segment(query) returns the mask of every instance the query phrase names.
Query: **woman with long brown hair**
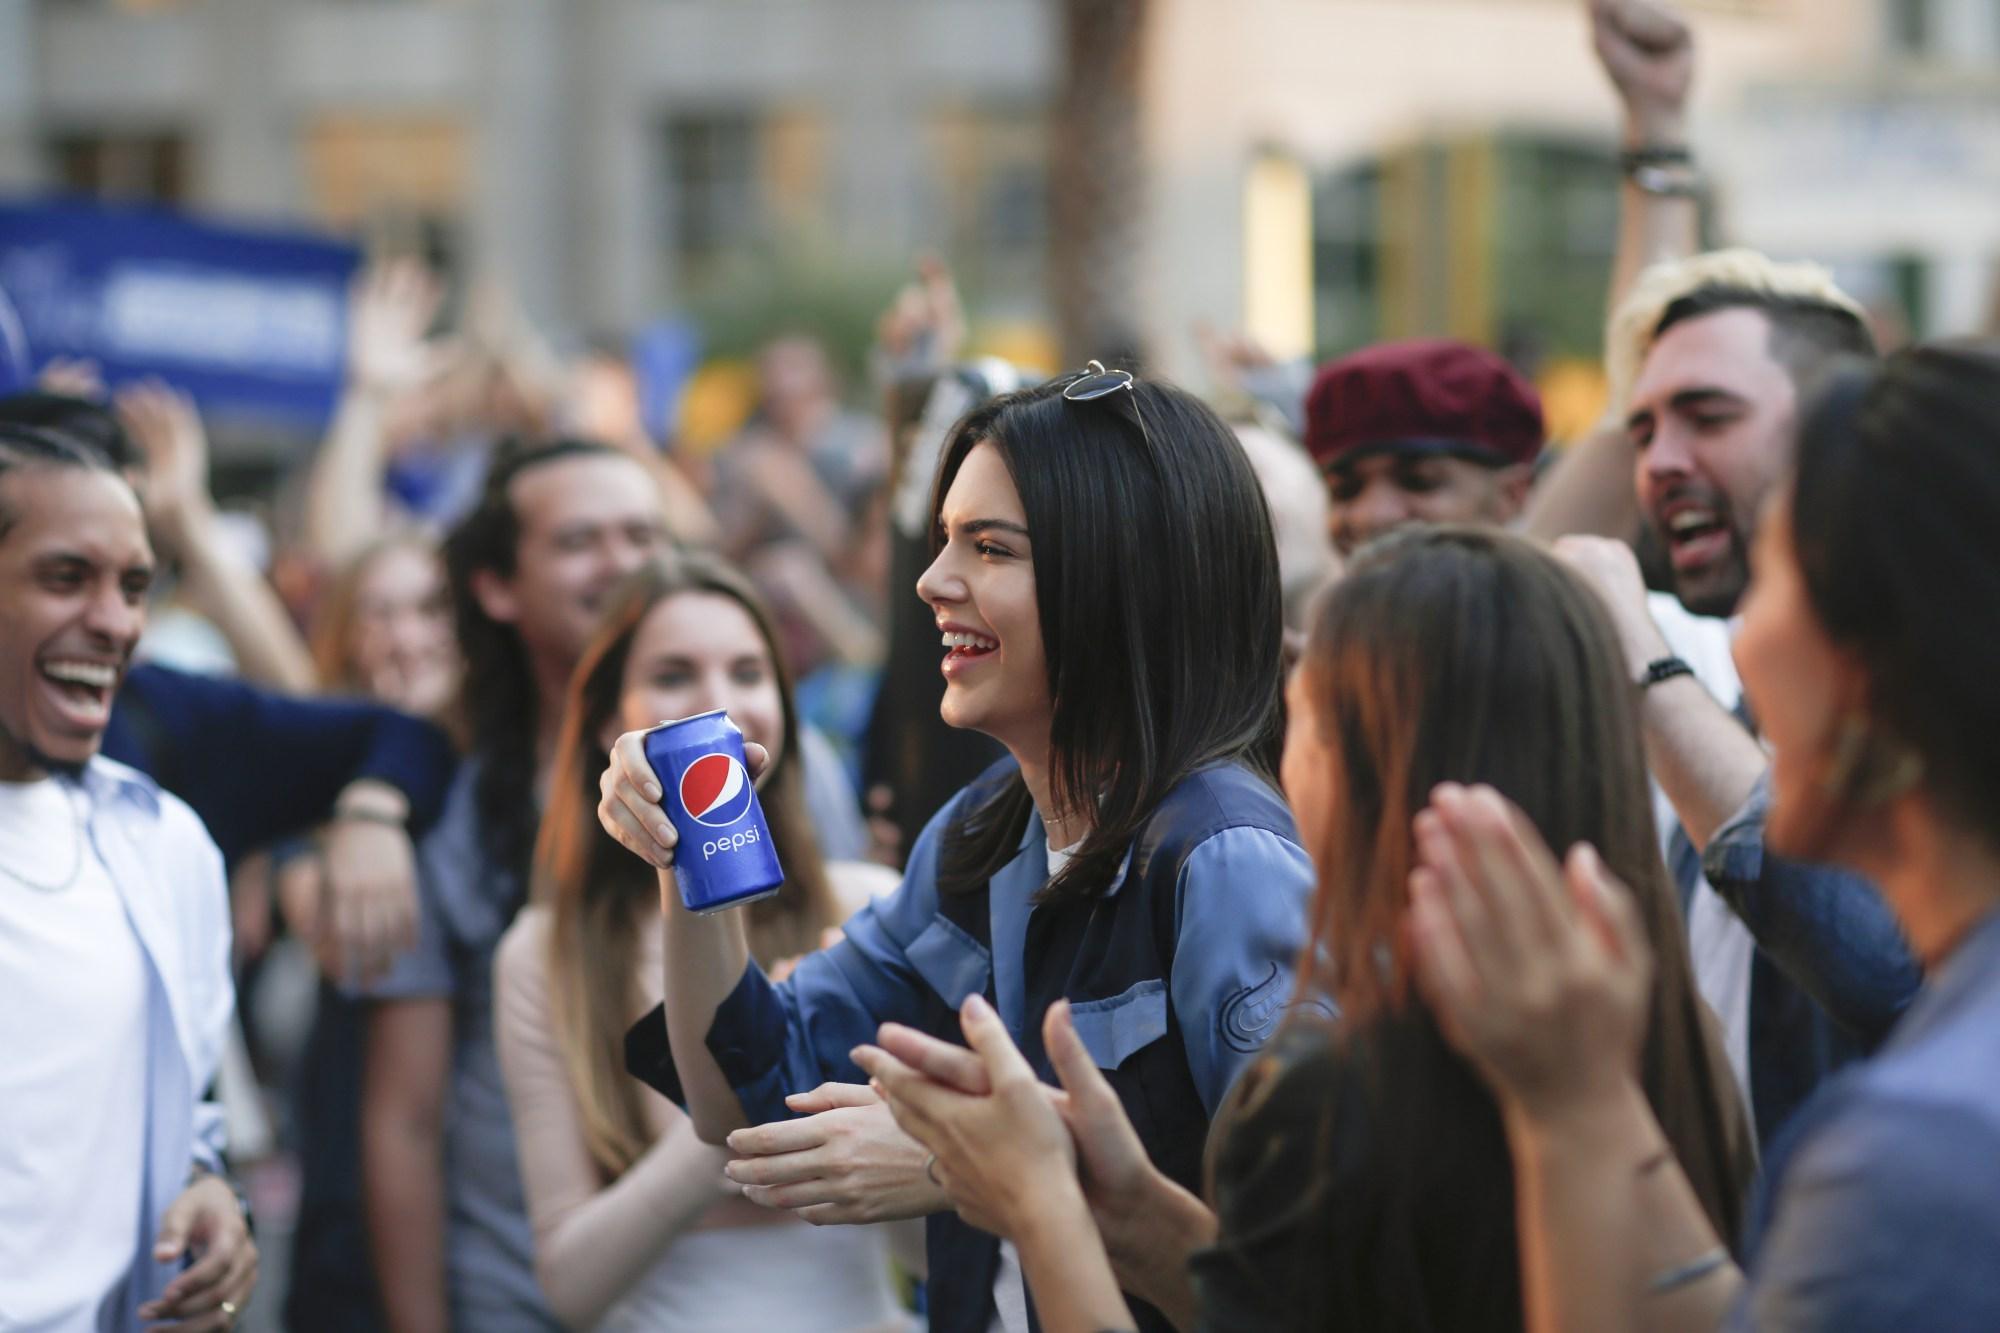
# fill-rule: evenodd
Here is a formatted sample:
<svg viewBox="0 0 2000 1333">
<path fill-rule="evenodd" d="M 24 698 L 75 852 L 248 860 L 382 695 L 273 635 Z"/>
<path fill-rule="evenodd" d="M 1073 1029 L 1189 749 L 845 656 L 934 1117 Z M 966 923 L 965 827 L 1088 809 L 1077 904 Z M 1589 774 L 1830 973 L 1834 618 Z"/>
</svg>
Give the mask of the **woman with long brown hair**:
<svg viewBox="0 0 2000 1333">
<path fill-rule="evenodd" d="M 1450 1049 L 1414 985 L 1407 935 L 1414 817 L 1440 782 L 1483 782 L 1506 792 L 1558 846 L 1588 839 L 1637 891 L 1659 967 L 1641 1081 L 1715 1228 L 1733 1237 L 1750 1168 L 1747 1121 L 1694 983 L 1651 815 L 1635 702 L 1609 622 L 1586 588 L 1549 556 L 1503 533 L 1448 528 L 1410 530 L 1370 547 L 1318 607 L 1305 657 L 1293 677 L 1282 779 L 1319 880 L 1290 1019 L 1234 1087 L 1209 1139 L 1207 1206 L 1177 1190 L 1139 1154 L 1087 1060 L 1079 1062 L 1067 1012 L 1053 1011 L 1044 1038 L 1068 1091 L 1068 1127 L 1042 1096 L 1023 1095 L 1018 1058 L 982 1012 L 966 1015 L 973 1056 L 892 1026 L 859 1059 L 885 1088 L 902 1124 L 932 1149 L 953 1202 L 1017 1240 L 1047 1329 L 1130 1327 L 1119 1286 L 1211 1328 L 1520 1330 L 1513 1173 L 1499 1111 L 1474 1069 Z"/>
<path fill-rule="evenodd" d="M 443 561 L 434 539 L 414 530 L 384 536 L 361 549 L 336 574 L 316 610 L 310 646 L 323 690 L 372 698 L 461 732 L 457 709 L 462 662 L 453 629 L 450 592 Z"/>
<path fill-rule="evenodd" d="M 880 1326 L 895 1320 L 884 1237 L 878 1228 L 818 1228 L 741 1200 L 722 1174 L 728 1152 L 700 1143 L 683 1113 L 624 1072 L 623 1033 L 663 993 L 659 933 L 641 928 L 658 910 L 656 877 L 603 833 L 596 818 L 597 782 L 612 737 L 658 721 L 722 707 L 771 757 L 760 795 L 787 880 L 780 893 L 748 908 L 751 950 L 767 968 L 814 949 L 845 916 L 841 870 L 822 862 L 804 804 L 795 709 L 768 618 L 748 583 L 730 567 L 702 554 L 684 553 L 638 571 L 614 596 L 572 682 L 535 859 L 534 897 L 504 938 L 496 959 L 496 1027 L 536 1241 L 536 1269 L 550 1306 L 570 1326 L 662 1330 L 803 1327 L 838 1329 Z"/>
</svg>

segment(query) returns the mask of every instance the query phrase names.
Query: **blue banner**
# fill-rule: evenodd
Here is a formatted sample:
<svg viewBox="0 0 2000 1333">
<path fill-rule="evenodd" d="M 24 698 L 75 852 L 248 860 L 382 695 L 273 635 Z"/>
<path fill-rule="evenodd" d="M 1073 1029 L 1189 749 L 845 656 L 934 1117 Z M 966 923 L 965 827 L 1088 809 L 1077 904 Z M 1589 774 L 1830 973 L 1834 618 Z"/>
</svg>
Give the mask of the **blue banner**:
<svg viewBox="0 0 2000 1333">
<path fill-rule="evenodd" d="M 329 418 L 339 391 L 345 359 L 347 287 L 360 259 L 356 247 L 315 235 L 199 222 L 162 210 L 64 201 L 0 203 L 0 379 L 30 377 L 55 358 L 87 359 L 98 364 L 108 386 L 154 374 L 192 394 L 207 416 L 280 422 L 298 429 L 319 430 Z"/>
</svg>

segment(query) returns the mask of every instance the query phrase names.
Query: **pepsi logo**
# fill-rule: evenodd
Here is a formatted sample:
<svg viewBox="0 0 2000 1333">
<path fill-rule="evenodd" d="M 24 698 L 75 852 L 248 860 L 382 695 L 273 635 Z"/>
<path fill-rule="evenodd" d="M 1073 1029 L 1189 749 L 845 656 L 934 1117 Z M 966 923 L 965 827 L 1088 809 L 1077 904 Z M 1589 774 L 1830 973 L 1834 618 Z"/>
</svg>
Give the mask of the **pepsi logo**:
<svg viewBox="0 0 2000 1333">
<path fill-rule="evenodd" d="M 735 823 L 744 817 L 753 798 L 752 788 L 742 764 L 727 753 L 710 753 L 694 760 L 683 771 L 679 785 L 681 804 L 689 817 L 704 826 L 721 827 Z"/>
</svg>

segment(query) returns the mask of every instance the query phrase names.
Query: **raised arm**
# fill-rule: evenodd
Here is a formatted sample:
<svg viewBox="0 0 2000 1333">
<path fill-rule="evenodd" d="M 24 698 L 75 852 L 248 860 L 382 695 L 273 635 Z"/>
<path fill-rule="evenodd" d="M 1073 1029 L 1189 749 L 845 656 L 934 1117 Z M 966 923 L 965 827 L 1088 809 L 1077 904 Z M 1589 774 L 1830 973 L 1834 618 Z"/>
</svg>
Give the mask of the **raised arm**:
<svg viewBox="0 0 2000 1333">
<path fill-rule="evenodd" d="M 1618 97 L 1621 109 L 1621 146 L 1636 164 L 1687 147 L 1687 101 L 1695 67 L 1690 28 L 1662 0 L 1587 0 L 1595 53 Z M 1525 519 L 1527 531 L 1543 540 L 1578 531 L 1628 538 L 1640 521 L 1632 485 L 1633 454 L 1618 416 L 1623 404 L 1612 402 L 1611 415 L 1592 434 L 1568 448 L 1531 495 Z M 1700 203 L 1693 193 L 1676 192 L 1692 175 L 1670 162 L 1657 162 L 1657 173 L 1627 170 L 1621 186 L 1619 232 L 1607 302 L 1607 324 L 1647 266 L 1693 255 L 1700 247 Z M 1612 385 L 1614 396 L 1630 386 Z"/>
<path fill-rule="evenodd" d="M 1768 757 L 1746 727 L 1693 676 L 1683 674 L 1644 688 L 1640 712 L 1648 765 L 1695 847 L 1703 850 L 1723 823 L 1742 807 L 1768 766 Z M 1558 541 L 1554 552 L 1597 593 L 1617 632 L 1630 678 L 1637 681 L 1650 663 L 1667 657 L 1674 651 L 1653 616 L 1637 559 L 1626 543 L 1601 537 L 1573 536 Z"/>
<path fill-rule="evenodd" d="M 1621 146 L 1636 161 L 1674 165 L 1659 156 L 1688 149 L 1687 104 L 1694 71 L 1694 47 L 1689 26 L 1662 0 L 1588 0 L 1594 50 L 1621 104 Z M 1699 249 L 1699 201 L 1693 194 L 1643 188 L 1663 181 L 1629 170 L 1622 183 L 1619 236 L 1607 306 L 1607 317 L 1631 291 L 1640 273 L 1651 264 L 1693 255 Z"/>
<path fill-rule="evenodd" d="M 319 685 L 307 645 L 267 579 L 227 545 L 209 488 L 209 444 L 195 405 L 186 395 L 155 379 L 121 390 L 114 409 L 147 465 L 141 489 L 149 525 L 163 552 L 178 563 L 188 600 L 224 634 L 244 678 L 263 685 L 303 694 Z"/>
<path fill-rule="evenodd" d="M 327 436 L 313 462 L 307 491 L 306 520 L 308 542 L 327 568 L 340 568 L 383 530 L 382 484 L 388 449 L 387 418 L 397 399 L 423 382 L 437 368 L 438 350 L 423 340 L 442 300 L 441 286 L 418 261 L 405 259 L 370 268 L 357 278 L 350 299 L 347 380 Z"/>
</svg>

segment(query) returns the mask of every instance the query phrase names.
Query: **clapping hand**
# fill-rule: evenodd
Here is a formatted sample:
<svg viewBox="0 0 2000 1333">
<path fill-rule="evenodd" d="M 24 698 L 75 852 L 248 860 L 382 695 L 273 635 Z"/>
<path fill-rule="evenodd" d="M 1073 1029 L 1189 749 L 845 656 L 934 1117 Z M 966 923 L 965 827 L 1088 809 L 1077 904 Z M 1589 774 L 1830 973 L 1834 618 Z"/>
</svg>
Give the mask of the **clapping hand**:
<svg viewBox="0 0 2000 1333">
<path fill-rule="evenodd" d="M 1411 920 L 1420 986 L 1449 1041 L 1482 1072 L 1504 1109 L 1536 1119 L 1551 1118 L 1630 1085 L 1648 1019 L 1652 971 L 1651 952 L 1632 897 L 1590 846 L 1579 844 L 1560 865 L 1526 817 L 1491 788 L 1440 786 L 1415 824 L 1419 867 L 1410 875 Z"/>
</svg>

